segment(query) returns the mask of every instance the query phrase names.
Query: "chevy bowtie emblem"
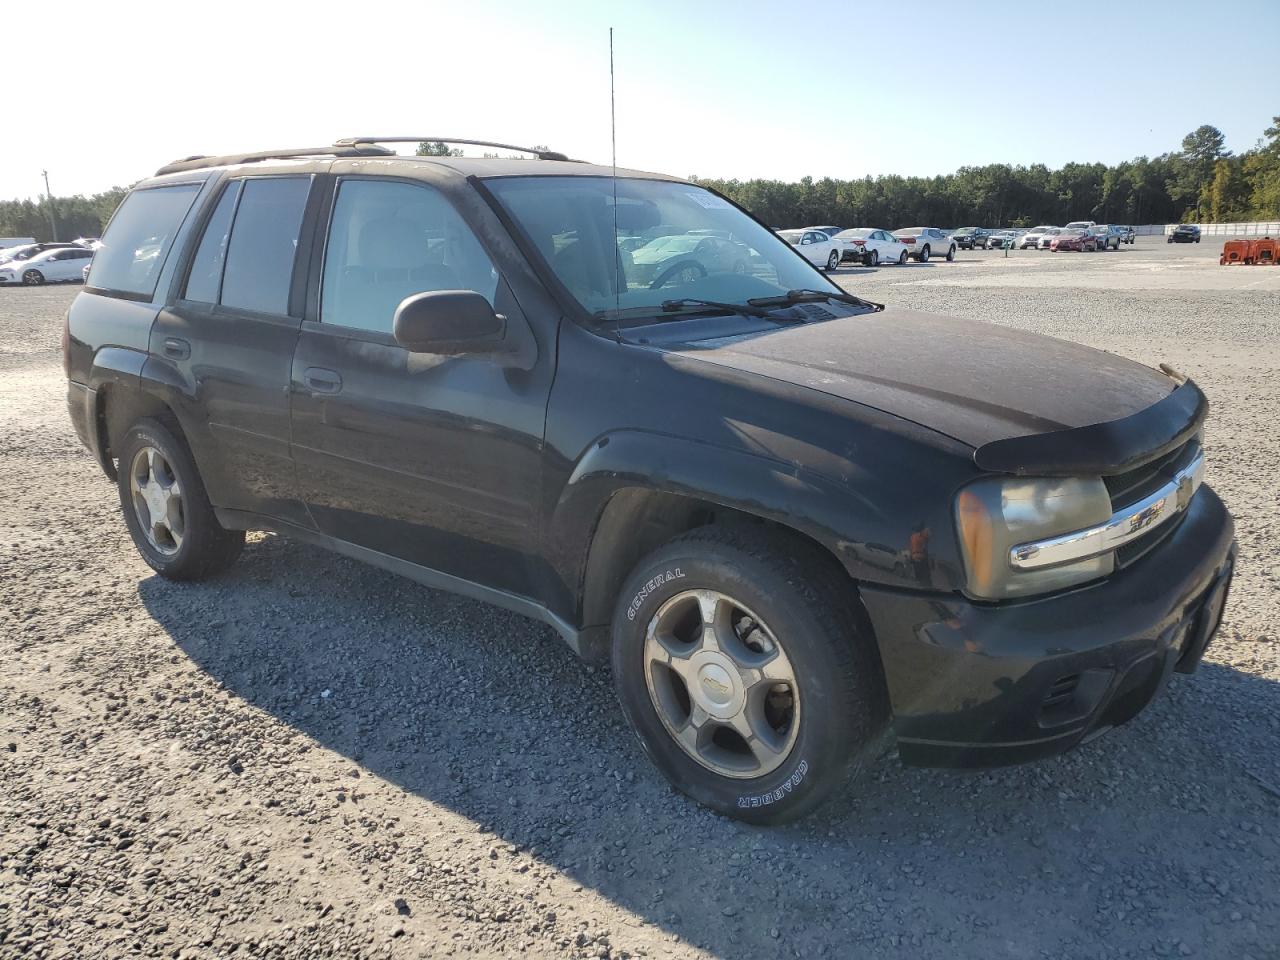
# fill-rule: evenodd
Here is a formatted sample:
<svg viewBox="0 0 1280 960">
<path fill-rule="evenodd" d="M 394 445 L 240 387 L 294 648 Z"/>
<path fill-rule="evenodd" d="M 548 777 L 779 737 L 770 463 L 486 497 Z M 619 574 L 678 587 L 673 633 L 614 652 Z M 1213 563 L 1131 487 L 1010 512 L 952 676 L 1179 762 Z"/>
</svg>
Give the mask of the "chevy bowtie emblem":
<svg viewBox="0 0 1280 960">
<path fill-rule="evenodd" d="M 1191 476 L 1183 476 L 1179 481 L 1176 496 L 1176 503 L 1178 512 L 1184 510 L 1188 505 L 1193 494 L 1193 485 Z"/>
</svg>

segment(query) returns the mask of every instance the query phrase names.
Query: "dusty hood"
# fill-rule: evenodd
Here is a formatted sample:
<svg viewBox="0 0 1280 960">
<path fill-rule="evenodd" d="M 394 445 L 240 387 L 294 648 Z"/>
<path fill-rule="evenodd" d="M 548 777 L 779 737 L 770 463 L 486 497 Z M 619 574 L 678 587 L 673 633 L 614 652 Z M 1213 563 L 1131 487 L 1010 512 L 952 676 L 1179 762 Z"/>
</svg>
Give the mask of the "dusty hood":
<svg viewBox="0 0 1280 960">
<path fill-rule="evenodd" d="M 1003 439 L 1082 427 L 1132 416 L 1167 397 L 1177 385 L 1158 371 L 1114 355 L 1072 343 L 991 324 L 890 308 L 883 312 L 799 326 L 748 338 L 707 342 L 678 350 L 682 355 L 786 381 L 883 410 L 928 427 L 975 447 Z"/>
</svg>

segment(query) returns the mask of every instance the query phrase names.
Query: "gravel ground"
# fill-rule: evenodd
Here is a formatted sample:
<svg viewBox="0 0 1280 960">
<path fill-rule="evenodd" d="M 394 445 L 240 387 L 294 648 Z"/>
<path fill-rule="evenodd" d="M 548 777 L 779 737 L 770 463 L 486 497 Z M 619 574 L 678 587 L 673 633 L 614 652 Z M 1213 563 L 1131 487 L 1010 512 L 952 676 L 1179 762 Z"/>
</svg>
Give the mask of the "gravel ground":
<svg viewBox="0 0 1280 960">
<path fill-rule="evenodd" d="M 1178 678 L 1136 721 L 1069 755 L 1027 767 L 964 774 L 906 769 L 888 758 L 849 796 L 787 829 L 756 829 L 710 815 L 671 791 L 646 762 L 623 726 L 605 673 L 584 670 L 549 629 L 488 606 L 423 589 L 402 579 L 278 537 L 256 536 L 230 574 L 203 585 L 175 586 L 153 577 L 129 545 L 112 488 L 77 444 L 66 418 L 57 348 L 61 315 L 76 288 L 0 289 L 0 942 L 0 956 L 271 956 L 793 957 L 832 956 L 942 958 L 1280 957 L 1280 562 L 1275 555 L 1280 516 L 1280 270 L 1217 267 L 1215 246 L 1169 247 L 1148 241 L 1109 255 L 964 253 L 956 263 L 839 272 L 846 287 L 871 298 L 1035 329 L 1185 370 L 1215 401 L 1208 436 L 1210 479 L 1236 513 L 1242 555 L 1223 629 L 1198 675 Z"/>
</svg>

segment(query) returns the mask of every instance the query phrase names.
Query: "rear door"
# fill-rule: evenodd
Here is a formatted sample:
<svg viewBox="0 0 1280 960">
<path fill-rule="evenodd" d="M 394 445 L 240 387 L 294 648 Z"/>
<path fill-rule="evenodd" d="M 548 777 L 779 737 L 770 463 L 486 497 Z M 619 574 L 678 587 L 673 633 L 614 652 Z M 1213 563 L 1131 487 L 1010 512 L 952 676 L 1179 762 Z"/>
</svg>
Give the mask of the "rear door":
<svg viewBox="0 0 1280 960">
<path fill-rule="evenodd" d="M 531 369 L 512 369 L 489 355 L 451 356 L 407 352 L 392 336 L 393 312 L 406 296 L 434 290 L 475 290 L 508 318 L 508 335 L 525 323 L 523 313 L 491 255 L 443 189 L 423 182 L 353 175 L 337 178 L 323 250 L 315 256 L 312 303 L 300 333 L 292 370 L 293 447 L 303 496 L 321 531 L 343 541 L 463 579 L 527 596 L 536 594 L 532 558 L 538 551 L 538 500 L 546 404 L 554 368 L 554 356 L 541 352 Z"/>
<path fill-rule="evenodd" d="M 227 179 L 204 212 L 204 221 L 191 248 L 173 303 L 159 314 L 151 333 L 150 354 L 173 371 L 188 409 L 183 421 L 202 434 L 193 447 L 213 505 L 312 527 L 298 492 L 290 450 L 289 381 L 305 293 L 305 268 L 315 207 L 311 200 L 315 176 L 293 173 Z"/>
</svg>

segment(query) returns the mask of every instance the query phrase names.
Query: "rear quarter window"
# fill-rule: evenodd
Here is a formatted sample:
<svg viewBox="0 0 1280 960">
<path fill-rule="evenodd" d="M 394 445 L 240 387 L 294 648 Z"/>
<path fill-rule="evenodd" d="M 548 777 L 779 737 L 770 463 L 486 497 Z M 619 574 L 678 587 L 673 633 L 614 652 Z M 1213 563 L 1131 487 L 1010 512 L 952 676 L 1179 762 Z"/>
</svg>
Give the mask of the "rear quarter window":
<svg viewBox="0 0 1280 960">
<path fill-rule="evenodd" d="M 88 286 L 134 298 L 150 300 L 153 296 L 166 258 L 176 235 L 201 188 L 201 183 L 141 188 L 129 194 L 113 216 L 93 261 L 88 281 Z"/>
</svg>

